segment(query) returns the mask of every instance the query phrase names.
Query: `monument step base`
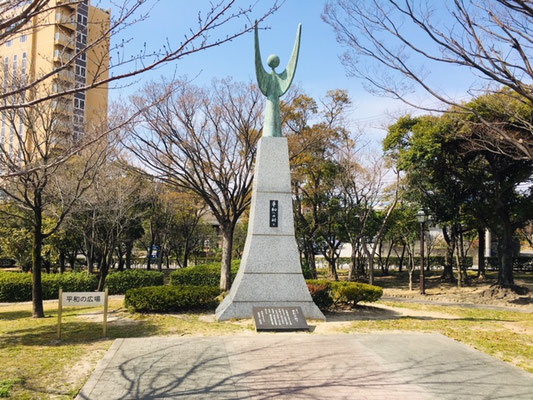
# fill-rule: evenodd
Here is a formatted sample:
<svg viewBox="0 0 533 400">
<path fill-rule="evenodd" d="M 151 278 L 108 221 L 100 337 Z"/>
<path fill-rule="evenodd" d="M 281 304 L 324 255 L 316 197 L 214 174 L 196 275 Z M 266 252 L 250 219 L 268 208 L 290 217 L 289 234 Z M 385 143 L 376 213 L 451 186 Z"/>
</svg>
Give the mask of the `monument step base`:
<svg viewBox="0 0 533 400">
<path fill-rule="evenodd" d="M 253 318 L 253 307 L 301 307 L 303 314 L 307 319 L 326 320 L 325 316 L 315 304 L 311 301 L 299 302 L 295 301 L 285 302 L 268 302 L 258 301 L 236 302 L 238 301 L 226 302 L 223 301 L 216 310 L 216 316 L 218 321 L 223 321 L 233 319 L 238 319 Z"/>
</svg>

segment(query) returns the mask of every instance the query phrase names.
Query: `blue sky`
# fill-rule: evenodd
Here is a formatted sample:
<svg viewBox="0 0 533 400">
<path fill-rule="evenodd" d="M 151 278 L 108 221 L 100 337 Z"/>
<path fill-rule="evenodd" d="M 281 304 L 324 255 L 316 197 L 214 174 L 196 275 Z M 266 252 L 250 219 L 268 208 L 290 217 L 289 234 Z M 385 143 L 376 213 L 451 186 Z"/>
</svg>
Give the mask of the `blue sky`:
<svg viewBox="0 0 533 400">
<path fill-rule="evenodd" d="M 295 81 L 303 91 L 317 99 L 325 94 L 327 90 L 339 88 L 347 89 L 353 101 L 353 106 L 349 116 L 353 129 L 361 129 L 364 133 L 364 138 L 371 143 L 373 148 L 378 149 L 386 131 L 381 128 L 391 121 L 390 114 L 398 115 L 408 110 L 407 106 L 399 101 L 380 97 L 368 93 L 359 79 L 347 77 L 338 56 L 344 51 L 337 43 L 332 28 L 321 20 L 325 0 L 286 0 L 284 6 L 261 25 L 270 29 L 260 31 L 261 52 L 265 63 L 269 54 L 276 53 L 281 59 L 280 71 L 284 68 L 290 56 L 294 42 L 298 23 L 302 22 L 302 37 L 300 55 Z M 110 94 L 111 100 L 127 96 L 146 81 L 160 77 L 185 76 L 192 77 L 197 85 L 208 85 L 213 79 L 231 77 L 238 81 L 255 80 L 253 52 L 253 34 L 250 33 L 222 46 L 210 49 L 187 57 L 177 62 L 144 75 L 131 86 L 125 88 L 112 90 Z M 193 27 L 199 10 L 209 9 L 209 2 L 205 0 L 161 0 L 149 11 L 149 18 L 141 23 L 134 25 L 125 32 L 124 38 L 132 41 L 127 45 L 133 50 L 140 50 L 146 42 L 147 49 L 159 49 L 167 40 L 171 43 L 178 43 L 189 27 Z M 464 76 L 456 75 L 451 79 L 447 79 L 446 71 L 442 71 L 443 84 L 446 89 L 460 93 L 467 84 Z M 256 16 L 269 4 L 270 0 L 242 0 L 243 5 L 258 1 Z M 433 103 L 434 101 L 426 95 L 420 93 L 419 98 L 421 102 Z M 107 0 L 92 2 L 105 8 Z M 231 30 L 231 25 L 226 28 Z"/>
</svg>

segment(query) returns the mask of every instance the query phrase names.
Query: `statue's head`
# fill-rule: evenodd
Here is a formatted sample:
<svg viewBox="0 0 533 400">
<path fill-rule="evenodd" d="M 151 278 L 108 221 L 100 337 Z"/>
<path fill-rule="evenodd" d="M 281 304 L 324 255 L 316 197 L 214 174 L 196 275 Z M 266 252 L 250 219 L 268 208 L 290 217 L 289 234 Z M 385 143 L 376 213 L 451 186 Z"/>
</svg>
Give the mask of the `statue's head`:
<svg viewBox="0 0 533 400">
<path fill-rule="evenodd" d="M 274 54 L 271 54 L 267 59 L 267 64 L 273 69 L 274 69 L 279 66 L 280 62 L 280 60 L 278 56 Z"/>
</svg>

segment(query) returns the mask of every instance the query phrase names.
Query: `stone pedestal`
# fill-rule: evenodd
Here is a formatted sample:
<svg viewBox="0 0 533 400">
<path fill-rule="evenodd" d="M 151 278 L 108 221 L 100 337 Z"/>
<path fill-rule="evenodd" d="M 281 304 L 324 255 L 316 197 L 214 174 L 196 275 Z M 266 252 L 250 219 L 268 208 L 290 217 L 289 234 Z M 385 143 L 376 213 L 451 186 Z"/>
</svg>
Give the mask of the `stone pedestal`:
<svg viewBox="0 0 533 400">
<path fill-rule="evenodd" d="M 288 150 L 286 137 L 262 137 L 259 141 L 255 167 L 250 217 L 246 242 L 239 271 L 234 281 L 229 294 L 217 308 L 216 315 L 218 320 L 226 320 L 234 318 L 252 318 L 252 306 L 300 306 L 306 318 L 317 319 L 325 319 L 324 315 L 313 302 L 302 274 L 297 246 L 295 238 Z M 271 227 L 271 201 L 277 201 L 277 227 Z"/>
</svg>

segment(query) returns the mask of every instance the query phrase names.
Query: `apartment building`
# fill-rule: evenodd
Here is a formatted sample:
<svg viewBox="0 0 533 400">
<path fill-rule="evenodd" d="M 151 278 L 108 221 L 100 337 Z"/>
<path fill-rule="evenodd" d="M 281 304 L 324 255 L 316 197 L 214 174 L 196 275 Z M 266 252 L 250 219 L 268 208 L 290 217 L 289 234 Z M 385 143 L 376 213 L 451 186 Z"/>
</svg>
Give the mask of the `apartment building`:
<svg viewBox="0 0 533 400">
<path fill-rule="evenodd" d="M 0 65 L 3 76 L 0 75 L 4 92 L 18 84 L 35 81 L 54 71 L 58 71 L 38 84 L 33 91 L 21 92 L 19 99 L 25 96 L 43 96 L 52 92 L 61 93 L 74 87 L 82 87 L 95 81 L 102 81 L 108 77 L 109 59 L 109 41 L 106 33 L 110 25 L 110 11 L 92 6 L 89 0 L 51 0 L 47 11 L 33 18 L 31 26 L 26 27 L 0 46 Z M 107 124 L 108 90 L 107 84 L 92 89 L 57 98 L 49 104 L 54 116 L 61 123 L 56 125 L 66 137 L 70 137 L 76 140 L 89 130 Z M 14 143 L 13 132 L 20 122 L 19 133 L 24 129 L 22 118 L 15 124 L 12 113 L 10 122 L 5 120 L 11 116 L 3 112 L 0 131 L 0 144 L 13 149 Z"/>
</svg>

